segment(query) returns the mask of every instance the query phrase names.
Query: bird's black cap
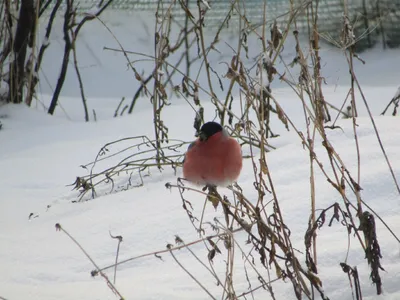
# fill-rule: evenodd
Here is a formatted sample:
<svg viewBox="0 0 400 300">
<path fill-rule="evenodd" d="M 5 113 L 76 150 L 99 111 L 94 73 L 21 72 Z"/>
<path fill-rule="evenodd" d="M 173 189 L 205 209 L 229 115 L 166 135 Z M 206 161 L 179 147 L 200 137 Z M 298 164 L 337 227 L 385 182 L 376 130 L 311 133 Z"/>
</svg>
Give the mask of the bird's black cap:
<svg viewBox="0 0 400 300">
<path fill-rule="evenodd" d="M 213 135 L 223 130 L 223 128 L 219 123 L 215 122 L 208 122 L 204 124 L 203 124 L 200 130 L 199 136 L 202 141 L 206 140 Z"/>
</svg>

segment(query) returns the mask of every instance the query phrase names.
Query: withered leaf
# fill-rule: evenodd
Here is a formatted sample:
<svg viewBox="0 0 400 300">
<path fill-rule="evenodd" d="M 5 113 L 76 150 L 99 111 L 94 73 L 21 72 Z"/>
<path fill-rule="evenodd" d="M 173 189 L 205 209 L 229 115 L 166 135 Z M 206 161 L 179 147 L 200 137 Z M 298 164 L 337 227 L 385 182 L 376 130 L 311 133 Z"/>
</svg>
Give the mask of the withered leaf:
<svg viewBox="0 0 400 300">
<path fill-rule="evenodd" d="M 211 262 L 215 256 L 216 252 L 216 250 L 215 249 L 211 249 L 208 254 L 208 258 Z"/>
</svg>

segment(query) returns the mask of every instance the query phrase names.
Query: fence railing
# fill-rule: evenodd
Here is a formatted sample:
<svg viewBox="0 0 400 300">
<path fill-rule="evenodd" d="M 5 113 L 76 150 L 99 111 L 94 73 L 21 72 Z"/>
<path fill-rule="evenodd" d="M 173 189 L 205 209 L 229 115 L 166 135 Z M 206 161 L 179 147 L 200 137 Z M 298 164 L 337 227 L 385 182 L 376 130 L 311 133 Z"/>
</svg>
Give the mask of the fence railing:
<svg viewBox="0 0 400 300">
<path fill-rule="evenodd" d="M 400 0 L 347 0 L 347 13 L 352 23 L 356 37 L 360 37 L 357 43 L 358 50 L 372 47 L 380 42 L 386 47 L 400 47 Z M 285 27 L 290 15 L 290 9 L 300 9 L 300 14 L 297 20 L 298 30 L 303 31 L 308 30 L 307 17 L 307 10 L 313 0 L 295 0 L 292 8 L 289 0 L 267 0 L 266 5 L 266 22 L 268 26 L 276 20 L 281 27 Z M 343 0 L 320 0 L 318 8 L 318 25 L 320 33 L 323 37 L 328 37 L 332 41 L 339 41 L 344 11 Z M 181 8 L 178 1 L 170 0 L 114 0 L 110 7 L 115 10 L 130 11 L 134 13 L 138 11 L 156 11 L 159 6 L 164 11 L 171 8 L 172 13 L 177 22 L 183 22 L 186 14 Z M 240 10 L 236 9 L 231 12 L 229 25 L 225 30 L 238 30 L 240 14 L 245 13 L 247 20 L 256 27 L 264 23 L 264 0 L 248 0 L 240 2 Z M 223 0 L 213 1 L 209 0 L 211 9 L 207 11 L 204 21 L 206 27 L 211 31 L 219 26 L 228 13 L 233 0 Z M 80 10 L 85 11 L 92 9 L 99 0 L 81 0 L 80 5 Z M 189 0 L 189 9 L 197 16 L 197 0 Z"/>
</svg>

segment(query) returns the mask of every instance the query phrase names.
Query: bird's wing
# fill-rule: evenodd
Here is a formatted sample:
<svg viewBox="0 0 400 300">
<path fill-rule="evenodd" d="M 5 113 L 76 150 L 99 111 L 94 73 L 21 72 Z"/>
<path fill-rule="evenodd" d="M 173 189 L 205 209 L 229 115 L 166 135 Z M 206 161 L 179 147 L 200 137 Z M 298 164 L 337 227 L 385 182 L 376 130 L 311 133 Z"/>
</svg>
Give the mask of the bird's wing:
<svg viewBox="0 0 400 300">
<path fill-rule="evenodd" d="M 190 150 L 196 143 L 196 141 L 192 141 L 194 142 L 190 143 L 188 147 L 186 152 Z M 185 153 L 184 158 L 182 162 L 182 165 L 185 161 L 186 155 Z"/>
</svg>

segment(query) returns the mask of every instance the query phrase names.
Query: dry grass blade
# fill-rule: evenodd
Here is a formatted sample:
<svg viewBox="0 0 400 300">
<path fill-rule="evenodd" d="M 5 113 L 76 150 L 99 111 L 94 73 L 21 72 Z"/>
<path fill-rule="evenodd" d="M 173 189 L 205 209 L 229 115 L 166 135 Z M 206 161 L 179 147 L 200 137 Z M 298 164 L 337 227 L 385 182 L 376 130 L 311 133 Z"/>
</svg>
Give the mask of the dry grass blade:
<svg viewBox="0 0 400 300">
<path fill-rule="evenodd" d="M 102 271 L 91 257 L 82 246 L 73 236 L 69 234 L 69 232 L 64 229 L 58 222 L 55 226 L 56 230 L 62 232 L 70 238 L 81 250 L 90 261 L 96 269 L 96 273 L 100 274 L 106 281 L 108 286 L 114 294 L 118 295 L 119 299 L 123 300 L 124 298 L 120 293 L 113 283 L 108 279 L 107 275 L 103 272 Z"/>
</svg>

